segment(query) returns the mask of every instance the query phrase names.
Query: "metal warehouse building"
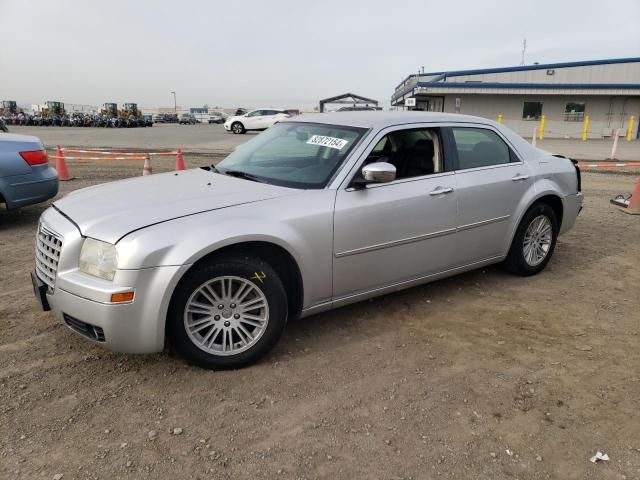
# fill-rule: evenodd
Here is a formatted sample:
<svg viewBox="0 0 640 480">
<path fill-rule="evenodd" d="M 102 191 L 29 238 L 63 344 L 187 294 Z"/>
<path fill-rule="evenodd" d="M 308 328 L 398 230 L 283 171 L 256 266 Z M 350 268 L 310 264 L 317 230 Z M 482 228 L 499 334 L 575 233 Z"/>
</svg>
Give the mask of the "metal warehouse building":
<svg viewBox="0 0 640 480">
<path fill-rule="evenodd" d="M 615 59 L 532 65 L 513 67 L 412 74 L 397 86 L 391 100 L 392 107 L 400 107 L 415 110 L 438 111 L 476 115 L 501 121 L 523 136 L 532 136 L 535 128 L 540 128 L 541 121 L 544 117 L 544 135 L 548 138 L 581 138 L 586 124 L 588 138 L 600 138 L 613 135 L 619 128 L 619 136 L 626 135 L 631 121 L 631 138 L 638 138 L 638 117 L 640 113 L 640 58 Z"/>
</svg>

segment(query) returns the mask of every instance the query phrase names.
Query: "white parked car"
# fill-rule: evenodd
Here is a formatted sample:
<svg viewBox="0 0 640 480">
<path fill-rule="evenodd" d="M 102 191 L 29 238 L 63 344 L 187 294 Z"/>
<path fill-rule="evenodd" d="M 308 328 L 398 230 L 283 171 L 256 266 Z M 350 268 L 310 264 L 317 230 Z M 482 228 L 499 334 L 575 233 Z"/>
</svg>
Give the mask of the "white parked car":
<svg viewBox="0 0 640 480">
<path fill-rule="evenodd" d="M 264 108 L 251 111 L 243 115 L 229 117 L 224 124 L 225 130 L 233 132 L 235 134 L 243 134 L 247 131 L 252 130 L 265 130 L 280 121 L 290 118 L 290 116 L 286 111 L 272 108 Z"/>
</svg>

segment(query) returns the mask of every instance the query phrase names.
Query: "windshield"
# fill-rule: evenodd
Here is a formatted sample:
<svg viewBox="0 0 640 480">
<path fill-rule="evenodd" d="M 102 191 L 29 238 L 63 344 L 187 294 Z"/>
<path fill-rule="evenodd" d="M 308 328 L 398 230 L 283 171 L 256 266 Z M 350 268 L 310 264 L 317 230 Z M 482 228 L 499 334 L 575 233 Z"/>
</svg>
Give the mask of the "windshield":
<svg viewBox="0 0 640 480">
<path fill-rule="evenodd" d="M 321 124 L 299 123 L 278 123 L 250 141 L 240 146 L 216 167 L 220 173 L 244 173 L 262 182 L 297 188 L 310 189 L 324 188 L 329 180 L 339 167 L 366 130 L 361 128 Z"/>
</svg>

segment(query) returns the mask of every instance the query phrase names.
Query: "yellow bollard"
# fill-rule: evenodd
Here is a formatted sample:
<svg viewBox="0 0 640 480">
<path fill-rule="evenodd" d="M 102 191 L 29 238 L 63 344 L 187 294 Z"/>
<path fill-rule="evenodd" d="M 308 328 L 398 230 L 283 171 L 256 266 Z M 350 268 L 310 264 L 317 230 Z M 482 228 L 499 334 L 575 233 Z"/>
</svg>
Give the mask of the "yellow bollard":
<svg viewBox="0 0 640 480">
<path fill-rule="evenodd" d="M 628 128 L 627 133 L 627 141 L 631 141 L 632 139 L 633 128 L 634 124 L 635 117 L 636 116 L 632 115 L 629 120 Z"/>
<path fill-rule="evenodd" d="M 584 123 L 582 135 L 582 140 L 585 141 L 587 140 L 589 123 L 590 120 L 589 115 L 586 115 L 584 119 Z"/>
<path fill-rule="evenodd" d="M 544 138 L 545 119 L 545 115 L 542 115 L 540 121 L 540 127 L 539 136 L 539 140 L 543 140 Z"/>
<path fill-rule="evenodd" d="M 500 114 L 498 116 L 497 122 L 500 124 L 504 123 L 503 122 L 503 116 L 504 115 Z"/>
</svg>

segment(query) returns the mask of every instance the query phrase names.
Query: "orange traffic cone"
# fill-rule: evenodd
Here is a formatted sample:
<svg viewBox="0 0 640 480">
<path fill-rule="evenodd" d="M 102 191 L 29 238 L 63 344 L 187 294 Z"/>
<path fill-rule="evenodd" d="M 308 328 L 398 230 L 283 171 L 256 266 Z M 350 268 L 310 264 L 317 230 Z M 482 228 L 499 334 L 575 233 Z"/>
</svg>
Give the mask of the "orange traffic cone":
<svg viewBox="0 0 640 480">
<path fill-rule="evenodd" d="M 184 170 L 185 169 L 185 165 L 183 155 L 181 149 L 182 148 L 178 148 L 177 153 L 175 168 L 176 171 Z"/>
<path fill-rule="evenodd" d="M 58 179 L 61 181 L 65 181 L 72 180 L 72 177 L 70 177 L 65 161 L 65 160 L 60 144 L 57 147 L 57 153 L 55 165 L 55 168 L 58 174 Z"/>
<path fill-rule="evenodd" d="M 152 169 L 149 155 L 146 155 L 144 162 L 143 171 L 142 176 L 147 176 L 152 174 Z"/>
</svg>

